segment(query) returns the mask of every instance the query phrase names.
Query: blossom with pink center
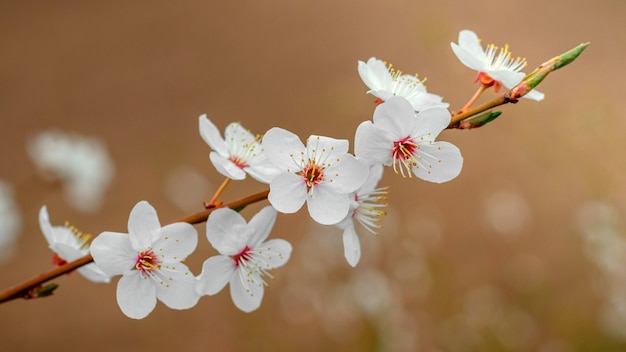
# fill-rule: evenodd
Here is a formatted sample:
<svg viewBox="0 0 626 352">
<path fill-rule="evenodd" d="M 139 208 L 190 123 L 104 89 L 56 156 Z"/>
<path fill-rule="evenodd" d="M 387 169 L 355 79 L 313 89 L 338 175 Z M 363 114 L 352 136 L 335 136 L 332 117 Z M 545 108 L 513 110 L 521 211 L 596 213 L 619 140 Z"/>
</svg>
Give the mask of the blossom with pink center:
<svg viewBox="0 0 626 352">
<path fill-rule="evenodd" d="M 103 232 L 92 241 L 90 250 L 96 264 L 106 273 L 112 276 L 122 275 L 117 286 L 117 301 L 123 313 L 131 318 L 138 319 L 144 318 L 155 308 L 157 299 L 172 309 L 187 309 L 195 306 L 199 298 L 194 288 L 195 280 L 193 275 L 182 261 L 196 249 L 198 237 L 195 228 L 187 223 L 175 223 L 161 227 L 156 211 L 147 201 L 141 201 L 135 205 L 130 214 L 128 224 L 129 233 Z"/>
<path fill-rule="evenodd" d="M 283 129 L 276 127 L 269 130 L 264 136 L 263 141 L 268 159 L 273 162 L 282 173 L 275 177 L 270 184 L 270 191 L 268 199 L 277 211 L 285 213 L 293 213 L 300 209 L 306 201 L 309 213 L 314 220 L 322 224 L 329 225 L 335 224 L 342 220 L 348 213 L 350 206 L 350 198 L 349 194 L 359 188 L 365 182 L 368 171 L 368 166 L 348 153 L 348 141 L 313 135 L 308 138 L 306 148 L 295 134 Z"/>
<path fill-rule="evenodd" d="M 248 224 L 238 212 L 228 208 L 220 208 L 211 213 L 206 224 L 206 234 L 209 241 L 220 254 L 207 259 L 203 264 L 202 273 L 197 277 L 196 290 L 200 295 L 213 295 L 218 293 L 230 282 L 230 295 L 236 307 L 245 312 L 255 311 L 260 306 L 267 284 L 265 277 L 274 278 L 268 271 L 281 266 L 288 262 L 292 249 L 290 243 L 281 239 L 266 240 L 274 224 L 277 212 L 273 207 L 267 206 L 254 216 Z"/>
<path fill-rule="evenodd" d="M 382 164 L 376 164 L 371 166 L 366 182 L 355 192 L 351 194 L 352 198 L 351 206 L 351 210 L 344 220 L 335 225 L 343 230 L 344 255 L 348 263 L 353 267 L 357 265 L 360 259 L 361 253 L 360 242 L 355 227 L 355 220 L 361 224 L 366 230 L 373 234 L 377 234 L 375 229 L 381 228 L 381 222 L 386 213 L 384 209 L 388 204 L 379 201 L 386 199 L 387 192 L 387 188 L 376 188 L 377 184 L 381 178 L 383 173 L 383 168 Z"/>
<path fill-rule="evenodd" d="M 427 181 L 439 183 L 448 181 L 458 176 L 462 167 L 463 159 L 458 148 L 451 143 L 434 140 L 447 127 L 451 119 L 448 109 L 437 107 L 430 108 L 416 113 L 409 102 L 401 97 L 394 97 L 376 108 L 373 117 L 373 121 L 365 121 L 358 126 L 355 137 L 355 154 L 358 158 L 366 161 L 371 165 L 380 163 L 386 166 L 393 166 L 394 171 L 401 174 L 405 177 L 410 177 L 414 174 L 418 177 Z"/>
<path fill-rule="evenodd" d="M 228 125 L 222 138 L 216 126 L 208 119 L 206 115 L 199 116 L 199 130 L 202 138 L 213 150 L 209 155 L 211 161 L 219 173 L 233 180 L 240 180 L 245 179 L 247 173 L 260 182 L 269 183 L 279 172 L 267 159 L 258 137 L 252 134 L 238 123 L 232 123 Z"/>
<path fill-rule="evenodd" d="M 438 95 L 427 92 L 424 81 L 415 76 L 404 74 L 400 71 L 395 69 L 392 65 L 385 62 L 372 56 L 367 62 L 358 61 L 358 71 L 361 78 L 369 89 L 368 94 L 371 94 L 377 98 L 377 102 L 383 102 L 394 96 L 401 96 L 408 100 L 417 112 L 430 107 L 437 106 L 447 108 L 450 104 L 442 102 L 442 97 Z"/>
<path fill-rule="evenodd" d="M 451 43 L 452 50 L 457 57 L 463 64 L 471 69 L 478 71 L 478 75 L 476 81 L 487 87 L 493 86 L 496 93 L 502 85 L 508 89 L 513 89 L 526 75 L 521 71 L 526 65 L 526 60 L 519 57 L 513 59 L 511 54 L 506 46 L 498 51 L 498 47 L 492 44 L 487 45 L 487 50 L 484 50 L 476 33 L 470 30 L 462 30 L 459 34 L 458 43 Z M 545 94 L 533 89 L 523 97 L 538 101 L 543 100 Z"/>
<path fill-rule="evenodd" d="M 49 245 L 49 248 L 54 252 L 53 263 L 57 265 L 63 265 L 69 262 L 76 260 L 89 254 L 90 243 L 89 242 L 91 235 L 83 233 L 74 227 L 67 224 L 64 226 L 52 226 L 46 206 L 42 206 L 39 213 L 39 223 L 42 232 Z M 94 263 L 90 263 L 77 269 L 80 274 L 92 282 L 105 283 L 110 283 L 111 275 L 107 274 Z"/>
</svg>

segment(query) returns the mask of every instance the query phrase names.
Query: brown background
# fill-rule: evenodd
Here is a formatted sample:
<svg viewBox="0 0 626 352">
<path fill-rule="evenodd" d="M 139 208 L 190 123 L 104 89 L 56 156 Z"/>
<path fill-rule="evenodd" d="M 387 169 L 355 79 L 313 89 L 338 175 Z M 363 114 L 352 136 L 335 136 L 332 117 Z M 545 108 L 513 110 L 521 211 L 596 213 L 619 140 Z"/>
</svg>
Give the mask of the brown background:
<svg viewBox="0 0 626 352">
<path fill-rule="evenodd" d="M 607 288 L 614 281 L 591 260 L 576 219 L 582 207 L 599 200 L 617 212 L 616 227 L 621 230 L 626 209 L 623 94 L 626 2 L 620 1 L 400 1 L 106 1 L 1 1 L 0 9 L 0 178 L 13 184 L 23 220 L 16 256 L 0 267 L 0 284 L 6 287 L 50 268 L 50 253 L 37 225 L 37 211 L 47 203 L 53 223 L 68 221 L 87 232 L 126 231 L 127 214 L 136 202 L 145 198 L 157 208 L 163 223 L 187 214 L 168 197 L 165 188 L 180 167 L 199 171 L 215 188 L 222 180 L 208 160 L 209 149 L 198 135 L 197 116 L 205 112 L 221 129 L 234 120 L 259 134 L 276 125 L 305 137 L 312 133 L 353 140 L 356 125 L 371 117 L 374 107 L 357 73 L 357 62 L 376 55 L 406 72 L 428 77 L 427 86 L 458 110 L 474 91 L 474 73 L 460 64 L 449 49 L 461 29 L 474 29 L 487 43 L 510 44 L 513 55 L 525 55 L 532 67 L 584 41 L 593 42 L 585 54 L 571 66 L 550 76 L 539 89 L 547 94 L 543 102 L 524 101 L 501 109 L 505 112 L 493 125 L 474 131 L 445 131 L 441 137 L 458 145 L 466 159 L 462 175 L 443 186 L 399 177 L 388 170 L 381 184 L 391 185 L 389 215 L 379 236 L 364 236 L 361 265 L 352 270 L 344 261 L 339 230 L 314 225 L 305 212 L 280 216 L 271 236 L 289 239 L 295 248 L 289 265 L 276 271 L 260 310 L 249 315 L 236 310 L 227 291 L 204 299 L 191 311 L 172 311 L 160 304 L 149 317 L 139 322 L 124 317 L 115 303 L 115 285 L 95 285 L 75 274 L 54 280 L 62 286 L 52 298 L 29 301 L 19 300 L 0 306 L 0 349 L 4 351 L 64 350 L 116 351 L 388 351 L 614 351 L 626 349 L 626 341 L 606 328 L 600 319 L 608 303 Z M 82 214 L 67 205 L 59 188 L 39 179 L 25 149 L 27 138 L 50 127 L 101 138 L 109 147 L 117 172 L 100 213 Z M 232 185 L 223 197 L 228 201 L 265 188 L 249 179 Z M 188 262 L 196 274 L 202 261 L 213 253 L 199 224 L 200 246 Z M 200 209 L 199 201 L 190 196 L 191 209 Z M 211 189 L 198 199 L 210 199 Z M 257 207 L 243 213 L 250 218 Z"/>
</svg>

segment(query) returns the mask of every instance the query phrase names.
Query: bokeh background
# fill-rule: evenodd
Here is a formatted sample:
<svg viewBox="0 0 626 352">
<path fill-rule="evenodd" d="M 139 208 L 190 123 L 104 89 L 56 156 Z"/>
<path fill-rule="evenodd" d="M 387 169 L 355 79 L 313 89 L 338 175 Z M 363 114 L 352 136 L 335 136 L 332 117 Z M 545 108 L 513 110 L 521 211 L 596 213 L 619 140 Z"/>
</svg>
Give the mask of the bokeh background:
<svg viewBox="0 0 626 352">
<path fill-rule="evenodd" d="M 573 0 L 508 2 L 494 1 L 177 1 L 0 1 L 0 178 L 11 186 L 22 225 L 12 251 L 5 251 L 0 267 L 0 283 L 4 288 L 51 268 L 51 255 L 38 227 L 37 213 L 45 203 L 55 224 L 68 221 L 85 232 L 125 231 L 130 208 L 142 198 L 153 203 L 164 223 L 201 209 L 222 180 L 208 160 L 209 148 L 199 137 L 197 117 L 204 112 L 221 128 L 236 120 L 257 134 L 279 125 L 305 138 L 311 133 L 352 140 L 358 123 L 371 117 L 374 105 L 357 73 L 357 61 L 379 56 L 405 72 L 428 78 L 427 87 L 459 109 L 473 93 L 475 73 L 460 64 L 449 48 L 461 29 L 474 29 L 486 43 L 509 44 L 514 55 L 525 56 L 530 68 L 587 40 L 592 45 L 574 64 L 549 76 L 540 87 L 547 97 L 540 103 L 525 100 L 502 108 L 503 115 L 487 127 L 470 131 L 445 131 L 440 138 L 457 144 L 466 159 L 462 174 L 452 182 L 438 185 L 386 173 L 380 185 L 390 185 L 388 215 L 378 236 L 362 235 L 362 262 L 354 269 L 344 261 L 340 230 L 314 224 L 304 210 L 295 215 L 280 215 L 272 236 L 288 239 L 295 246 L 291 261 L 275 273 L 260 309 L 250 315 L 236 310 L 227 291 L 202 299 L 195 309 L 174 312 L 160 304 L 149 317 L 138 322 L 124 317 L 115 302 L 115 285 L 90 284 L 77 273 L 54 280 L 61 287 L 47 299 L 13 301 L 0 306 L 0 350 L 5 351 L 67 350 L 124 351 L 523 351 L 557 352 L 626 350 L 626 220 L 625 108 L 623 94 L 626 2 Z M 98 211 L 84 213 L 68 204 L 61 186 L 41 178 L 27 152 L 28 140 L 50 128 L 100 139 L 107 147 L 116 172 Z M 223 198 L 226 202 L 265 189 L 264 185 L 248 180 L 231 184 Z M 201 223 L 199 248 L 187 262 L 196 274 L 203 260 L 215 253 L 206 240 Z M 257 205 L 243 212 L 248 219 L 263 205 Z"/>
</svg>

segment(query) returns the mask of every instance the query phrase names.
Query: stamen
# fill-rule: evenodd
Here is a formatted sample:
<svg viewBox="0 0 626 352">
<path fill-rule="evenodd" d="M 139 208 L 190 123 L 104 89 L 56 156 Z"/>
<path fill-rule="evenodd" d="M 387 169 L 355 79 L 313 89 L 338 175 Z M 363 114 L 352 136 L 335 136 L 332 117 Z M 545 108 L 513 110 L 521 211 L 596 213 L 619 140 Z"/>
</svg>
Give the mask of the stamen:
<svg viewBox="0 0 626 352">
<path fill-rule="evenodd" d="M 154 275 L 153 271 L 161 269 L 161 263 L 158 256 L 154 252 L 152 249 L 148 249 L 139 253 L 136 259 L 135 270 L 139 270 L 144 277 L 148 276 L 152 276 Z"/>
</svg>

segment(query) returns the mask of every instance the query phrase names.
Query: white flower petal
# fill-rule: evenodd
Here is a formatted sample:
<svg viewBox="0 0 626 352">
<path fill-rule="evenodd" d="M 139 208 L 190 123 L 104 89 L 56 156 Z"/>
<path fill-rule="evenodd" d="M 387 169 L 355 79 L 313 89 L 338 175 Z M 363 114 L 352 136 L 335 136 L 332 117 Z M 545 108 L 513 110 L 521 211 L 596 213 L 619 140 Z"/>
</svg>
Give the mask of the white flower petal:
<svg viewBox="0 0 626 352">
<path fill-rule="evenodd" d="M 345 226 L 343 233 L 344 255 L 348 263 L 353 267 L 357 265 L 360 259 L 361 253 L 360 241 L 354 227 L 353 222 L 351 226 Z"/>
<path fill-rule="evenodd" d="M 382 60 L 376 59 L 375 57 L 371 57 L 366 63 L 361 61 L 358 62 L 358 72 L 362 80 L 371 91 L 384 90 L 390 90 L 393 85 L 393 78 L 387 67 Z"/>
<path fill-rule="evenodd" d="M 441 96 L 427 92 L 421 94 L 417 94 L 407 98 L 415 111 L 422 111 L 429 108 L 434 107 L 440 107 L 446 109 L 451 105 L 442 101 L 444 99 Z"/>
<path fill-rule="evenodd" d="M 530 100 L 540 101 L 544 99 L 544 93 L 538 91 L 534 89 L 530 91 L 530 92 L 523 96 L 523 98 L 532 99 Z"/>
<path fill-rule="evenodd" d="M 283 172 L 297 172 L 301 170 L 302 165 L 300 162 L 305 151 L 305 147 L 298 136 L 289 131 L 276 127 L 274 127 L 265 133 L 262 144 L 268 159 L 279 169 Z"/>
<path fill-rule="evenodd" d="M 375 164 L 370 166 L 368 176 L 366 180 L 357 193 L 360 195 L 368 193 L 374 190 L 382 177 L 383 173 L 383 164 Z"/>
<path fill-rule="evenodd" d="M 129 317 L 135 319 L 142 319 L 152 312 L 156 305 L 156 291 L 152 281 L 148 278 L 142 277 L 137 270 L 123 276 L 118 283 L 116 296 L 118 304 L 123 313 Z"/>
<path fill-rule="evenodd" d="M 128 222 L 129 237 L 132 245 L 135 250 L 140 251 L 150 247 L 158 235 L 158 231 L 161 226 L 155 209 L 146 201 L 140 201 L 135 205 L 131 211 Z"/>
<path fill-rule="evenodd" d="M 422 137 L 426 140 L 434 141 L 437 136 L 445 129 L 447 128 L 451 120 L 451 114 L 447 109 L 436 107 L 424 110 L 417 114 L 415 128 L 411 133 L 411 135 L 418 138 Z"/>
<path fill-rule="evenodd" d="M 489 70 L 485 72 L 489 75 L 489 76 L 495 80 L 500 82 L 508 89 L 510 89 L 517 85 L 525 76 L 525 74 L 521 72 L 517 72 L 508 70 Z"/>
<path fill-rule="evenodd" d="M 318 186 L 313 189 L 312 196 L 307 197 L 307 205 L 310 216 L 317 222 L 324 225 L 332 225 L 342 221 L 348 213 L 350 206 L 350 202 L 348 194 L 344 193 L 337 193 L 323 186 Z"/>
<path fill-rule="evenodd" d="M 63 243 L 53 243 L 50 247 L 59 257 L 68 262 L 70 262 L 89 254 L 88 249 L 82 250 L 75 246 L 69 244 Z"/>
<path fill-rule="evenodd" d="M 204 141 L 208 144 L 210 148 L 218 153 L 223 156 L 229 155 L 228 153 L 225 142 L 222 138 L 219 131 L 215 125 L 209 120 L 206 114 L 204 114 L 199 117 L 199 130 L 200 134 Z"/>
<path fill-rule="evenodd" d="M 333 162 L 336 157 L 348 153 L 349 143 L 346 139 L 336 139 L 323 136 L 312 135 L 308 138 L 307 149 L 307 155 L 311 157 L 313 156 L 323 158 L 322 162 L 328 161 L 329 162 Z"/>
<path fill-rule="evenodd" d="M 233 147 L 239 148 L 242 146 L 248 146 L 255 142 L 256 136 L 252 134 L 249 130 L 245 129 L 240 123 L 234 122 L 229 124 L 225 130 L 224 137 L 227 147 L 230 145 Z M 227 148 L 231 153 L 235 149 Z"/>
<path fill-rule="evenodd" d="M 218 153 L 214 151 L 209 154 L 210 160 L 218 172 L 224 176 L 234 180 L 243 180 L 246 176 L 245 172 L 229 160 L 225 158 Z"/>
<path fill-rule="evenodd" d="M 244 249 L 253 231 L 248 225 L 243 217 L 237 212 L 229 208 L 221 208 L 212 212 L 207 220 L 206 227 L 206 232 L 207 238 L 213 247 L 221 254 L 232 256 L 237 254 Z"/>
<path fill-rule="evenodd" d="M 284 173 L 275 177 L 270 184 L 270 192 L 268 196 L 268 200 L 277 211 L 284 213 L 294 213 L 300 209 L 304 203 L 307 197 L 307 191 L 306 186 L 301 176 L 291 173 Z"/>
<path fill-rule="evenodd" d="M 288 241 L 281 239 L 273 239 L 263 243 L 255 249 L 255 258 L 261 258 L 265 263 L 263 269 L 267 270 L 283 266 L 289 259 L 292 251 L 292 246 Z"/>
<path fill-rule="evenodd" d="M 214 295 L 221 291 L 235 274 L 236 267 L 232 258 L 224 255 L 219 255 L 208 258 L 203 264 L 201 274 L 197 277 L 195 286 L 196 292 L 202 295 Z"/>
<path fill-rule="evenodd" d="M 53 241 L 52 226 L 50 222 L 49 215 L 47 209 L 45 205 L 41 207 L 39 214 L 39 221 L 41 230 L 45 238 L 50 245 Z"/>
<path fill-rule="evenodd" d="M 379 164 L 390 165 L 392 161 L 392 152 L 394 136 L 389 132 L 383 130 L 374 125 L 371 121 L 363 121 L 358 127 L 356 131 L 354 148 L 356 157 L 367 162 L 370 165 L 381 163 Z"/>
<path fill-rule="evenodd" d="M 334 165 L 326 169 L 324 184 L 335 192 L 340 193 L 350 193 L 362 186 L 367 177 L 369 169 L 368 164 L 364 161 L 360 160 L 349 154 L 344 154 Z"/>
<path fill-rule="evenodd" d="M 476 34 L 474 32 L 467 30 L 462 30 L 459 34 L 459 44 L 451 43 L 451 47 L 454 53 L 461 62 L 461 63 L 470 68 L 477 71 L 483 71 L 488 67 L 487 58 L 485 53 Z"/>
<path fill-rule="evenodd" d="M 46 206 L 44 206 L 40 209 L 39 216 L 39 221 L 41 230 L 49 245 L 52 250 L 58 253 L 54 246 L 59 243 L 67 245 L 77 249 L 81 246 L 77 239 L 75 234 L 67 227 L 63 226 L 52 226 L 50 222 Z M 67 259 L 62 256 L 63 259 Z"/>
<path fill-rule="evenodd" d="M 196 229 L 191 225 L 187 223 L 173 223 L 158 230 L 159 234 L 159 238 L 152 246 L 153 251 L 162 258 L 166 258 L 180 261 L 184 259 L 196 249 L 198 241 L 198 235 Z"/>
<path fill-rule="evenodd" d="M 269 184 L 275 177 L 282 172 L 273 165 L 266 157 L 263 157 L 262 160 L 258 161 L 246 168 L 243 170 L 246 172 L 258 181 L 264 183 Z"/>
<path fill-rule="evenodd" d="M 276 210 L 271 206 L 267 206 L 262 209 L 250 220 L 248 224 L 250 228 L 254 229 L 252 236 L 248 239 L 247 244 L 250 248 L 256 248 L 260 244 L 267 238 L 273 227 L 277 216 Z"/>
<path fill-rule="evenodd" d="M 132 249 L 129 236 L 123 233 L 103 232 L 93 240 L 90 247 L 90 251 L 97 265 L 106 273 L 110 275 L 120 275 L 134 268 L 136 261 L 137 252 Z"/>
<path fill-rule="evenodd" d="M 111 276 L 107 274 L 103 271 L 94 263 L 90 263 L 81 267 L 77 269 L 80 274 L 87 279 L 93 282 L 98 283 L 109 283 L 111 280 Z"/>
<path fill-rule="evenodd" d="M 264 285 L 258 275 L 254 273 L 250 275 L 244 274 L 240 268 L 235 276 L 233 276 L 230 282 L 230 291 L 232 299 L 236 307 L 245 312 L 250 312 L 259 308 L 264 294 Z"/>
<path fill-rule="evenodd" d="M 156 289 L 156 295 L 158 299 L 170 308 L 182 310 L 191 308 L 196 305 L 201 296 L 196 292 L 195 287 L 196 282 L 194 277 L 189 270 L 187 266 L 181 263 L 176 263 L 176 270 L 171 270 L 163 265 L 157 276 L 163 281 L 155 285 Z"/>
<path fill-rule="evenodd" d="M 392 97 L 384 103 L 377 106 L 374 112 L 373 118 L 373 122 L 377 127 L 390 132 L 397 137 L 406 137 L 406 133 L 413 130 L 416 123 L 415 120 L 415 111 L 409 102 L 404 97 Z"/>
<path fill-rule="evenodd" d="M 417 177 L 427 181 L 438 183 L 446 182 L 458 176 L 462 168 L 463 163 L 463 159 L 458 148 L 452 144 L 447 142 L 437 142 L 428 145 L 426 144 L 421 145 L 420 154 L 422 158 L 418 160 L 418 167 L 413 166 L 413 171 Z"/>
</svg>

